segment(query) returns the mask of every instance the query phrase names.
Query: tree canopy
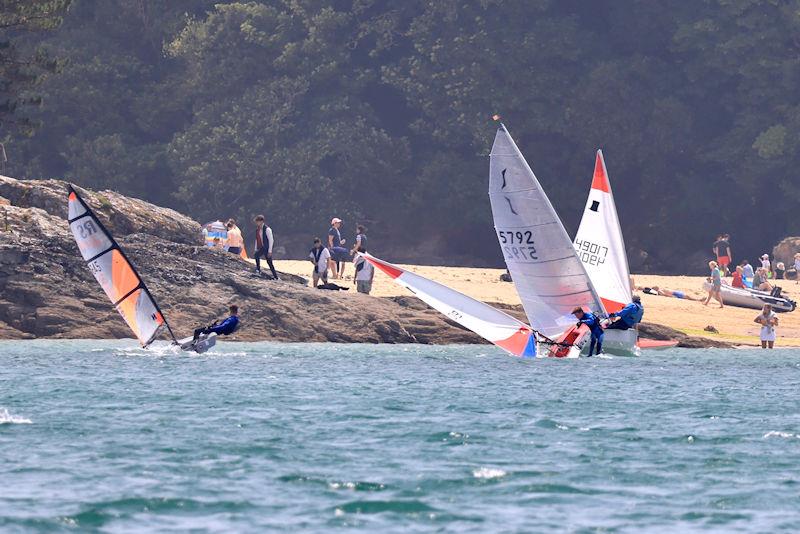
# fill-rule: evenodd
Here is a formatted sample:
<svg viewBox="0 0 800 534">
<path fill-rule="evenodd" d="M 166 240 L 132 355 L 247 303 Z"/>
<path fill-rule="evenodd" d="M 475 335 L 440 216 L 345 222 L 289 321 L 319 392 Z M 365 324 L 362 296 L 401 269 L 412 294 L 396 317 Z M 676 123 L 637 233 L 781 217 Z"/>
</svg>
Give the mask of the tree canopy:
<svg viewBox="0 0 800 534">
<path fill-rule="evenodd" d="M 63 177 L 89 187 L 106 187 L 181 209 L 202 220 L 265 213 L 277 235 L 308 236 L 324 232 L 332 215 L 369 225 L 380 252 L 397 261 L 470 257 L 476 264 L 501 263 L 486 195 L 488 153 L 494 134 L 493 113 L 501 114 L 570 232 L 576 229 L 591 179 L 595 148 L 604 148 L 627 245 L 649 253 L 644 269 L 683 270 L 682 258 L 709 247 L 718 231 L 732 233 L 735 259 L 762 253 L 787 233 L 798 233 L 800 131 L 800 0 L 700 0 L 693 2 L 538 0 L 283 0 L 236 2 L 181 0 L 74 0 L 60 27 L 53 23 L 69 2 L 49 1 L 0 3 L 6 15 L 21 5 L 42 7 L 50 30 L 25 37 L 11 53 L 48 60 L 37 66 L 35 98 L 5 63 L 3 125 L 15 103 L 32 98 L 43 105 L 24 116 L 41 125 L 35 135 L 7 128 L 2 132 L 10 160 L 6 172 L 19 177 Z M 55 59 L 68 62 L 58 74 L 42 66 Z"/>
</svg>

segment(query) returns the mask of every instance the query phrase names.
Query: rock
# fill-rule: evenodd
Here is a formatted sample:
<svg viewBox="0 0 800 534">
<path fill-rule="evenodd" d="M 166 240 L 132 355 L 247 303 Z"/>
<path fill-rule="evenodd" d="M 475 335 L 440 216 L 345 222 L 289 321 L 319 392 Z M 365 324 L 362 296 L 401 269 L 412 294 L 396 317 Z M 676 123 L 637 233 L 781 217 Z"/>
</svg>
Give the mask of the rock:
<svg viewBox="0 0 800 534">
<path fill-rule="evenodd" d="M 718 334 L 719 332 L 717 328 L 712 325 L 706 325 L 708 326 L 704 327 L 704 331 L 705 331 Z"/>
<path fill-rule="evenodd" d="M 267 340 L 309 342 L 432 343 L 479 343 L 484 341 L 413 298 L 398 300 L 369 297 L 353 291 L 337 292 L 309 288 L 304 278 L 280 272 L 280 261 L 276 262 L 281 281 L 252 276 L 253 266 L 239 257 L 202 246 L 200 224 L 174 211 L 107 191 L 98 193 L 80 190 L 82 195 L 112 231 L 155 297 L 177 336 L 187 336 L 197 327 L 225 315 L 228 304 L 239 304 L 243 326 L 231 339 L 245 341 Z M 12 202 L 3 208 L 9 225 L 0 227 L 0 338 L 21 339 L 38 337 L 131 338 L 132 334 L 110 303 L 81 257 L 66 221 L 67 183 L 54 180 L 24 182 L 0 176 L 0 193 Z"/>
<path fill-rule="evenodd" d="M 139 232 L 163 238 L 173 242 L 198 245 L 202 243 L 202 229 L 200 224 L 174 210 L 157 206 L 141 200 L 127 197 L 112 191 L 91 192 L 75 186 L 79 193 L 95 212 L 99 219 L 106 225 L 116 238 Z M 0 175 L 0 195 L 10 200 L 11 205 L 20 208 L 38 208 L 50 215 L 60 218 L 66 223 L 67 211 L 67 182 L 55 180 L 18 180 Z"/>
<path fill-rule="evenodd" d="M 773 265 L 779 261 L 783 262 L 787 269 L 794 267 L 794 254 L 800 252 L 800 237 L 787 237 L 782 240 L 772 249 Z"/>
<path fill-rule="evenodd" d="M 9 200 L 7 198 L 0 196 L 0 206 L 10 205 L 11 204 Z"/>
<path fill-rule="evenodd" d="M 649 339 L 660 340 L 678 340 L 679 342 L 677 346 L 683 348 L 732 348 L 733 344 L 725 342 L 697 336 L 689 336 L 679 331 L 669 327 L 652 323 L 642 322 L 639 326 L 639 333 L 641 337 Z"/>
</svg>

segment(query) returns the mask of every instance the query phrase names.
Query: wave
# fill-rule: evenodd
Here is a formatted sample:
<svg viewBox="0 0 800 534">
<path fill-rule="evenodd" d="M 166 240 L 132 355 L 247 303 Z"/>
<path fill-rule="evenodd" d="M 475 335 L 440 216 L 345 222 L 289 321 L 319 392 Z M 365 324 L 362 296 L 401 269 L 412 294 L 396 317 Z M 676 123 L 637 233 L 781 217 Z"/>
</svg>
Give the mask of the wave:
<svg viewBox="0 0 800 534">
<path fill-rule="evenodd" d="M 32 424 L 32 421 L 29 419 L 11 414 L 6 408 L 0 408 L 0 424 Z"/>
</svg>

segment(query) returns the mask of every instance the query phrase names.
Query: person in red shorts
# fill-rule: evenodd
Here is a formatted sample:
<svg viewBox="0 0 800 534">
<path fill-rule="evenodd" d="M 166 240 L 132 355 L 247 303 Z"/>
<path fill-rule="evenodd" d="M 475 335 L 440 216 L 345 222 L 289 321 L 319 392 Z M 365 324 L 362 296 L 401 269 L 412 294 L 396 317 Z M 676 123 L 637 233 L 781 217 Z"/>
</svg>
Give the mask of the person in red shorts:
<svg viewBox="0 0 800 534">
<path fill-rule="evenodd" d="M 730 249 L 729 238 L 729 234 L 720 234 L 715 242 L 713 246 L 713 251 L 716 256 L 718 265 L 719 265 L 720 269 L 724 271 L 725 276 L 730 274 L 729 266 L 732 261 L 732 255 Z"/>
</svg>

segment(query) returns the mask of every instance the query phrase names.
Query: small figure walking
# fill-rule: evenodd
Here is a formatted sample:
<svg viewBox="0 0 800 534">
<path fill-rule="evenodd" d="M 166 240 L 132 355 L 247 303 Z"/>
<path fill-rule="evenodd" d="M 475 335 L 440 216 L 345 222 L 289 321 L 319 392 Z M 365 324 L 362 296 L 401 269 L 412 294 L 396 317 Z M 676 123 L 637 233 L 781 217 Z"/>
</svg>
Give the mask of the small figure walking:
<svg viewBox="0 0 800 534">
<path fill-rule="evenodd" d="M 261 275 L 261 267 L 260 258 L 264 257 L 271 271 L 274 280 L 280 280 L 273 263 L 272 256 L 274 241 L 272 229 L 266 225 L 264 215 L 259 215 L 254 218 L 256 226 L 256 235 L 254 256 L 256 264 L 256 274 Z"/>
<path fill-rule="evenodd" d="M 723 299 L 721 293 L 721 273 L 717 263 L 714 261 L 710 261 L 708 265 L 711 270 L 708 280 L 711 284 L 708 295 L 703 304 L 707 306 L 713 296 L 720 304 L 719 308 L 724 308 Z"/>
<path fill-rule="evenodd" d="M 778 324 L 778 317 L 772 310 L 771 305 L 765 304 L 760 315 L 755 318 L 754 322 L 761 324 L 760 338 L 762 349 L 773 349 L 776 336 L 775 328 Z"/>
</svg>

